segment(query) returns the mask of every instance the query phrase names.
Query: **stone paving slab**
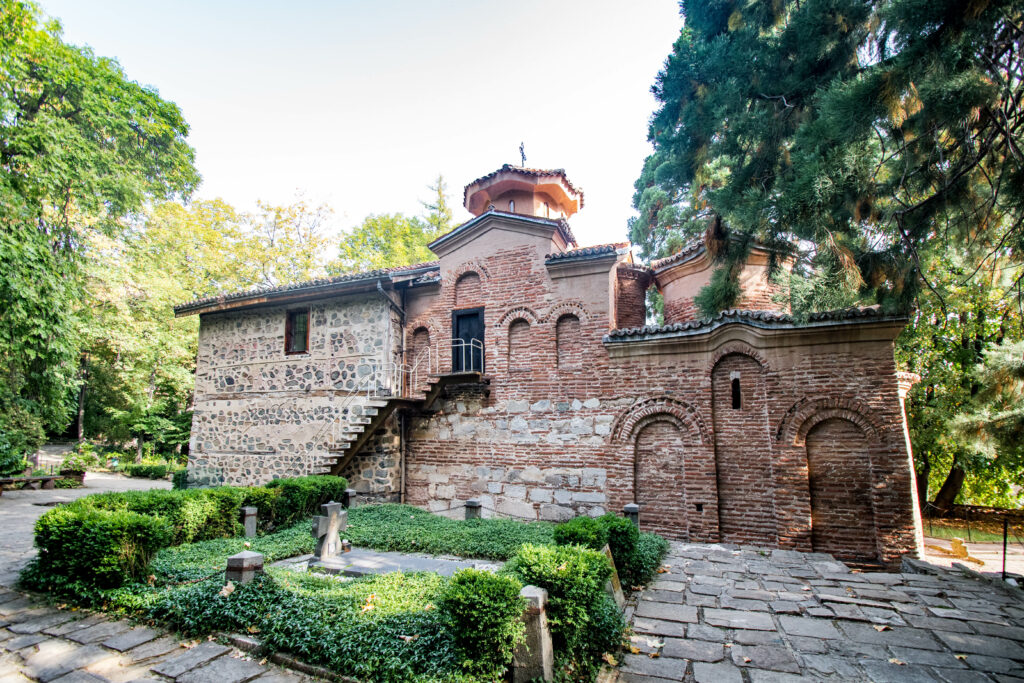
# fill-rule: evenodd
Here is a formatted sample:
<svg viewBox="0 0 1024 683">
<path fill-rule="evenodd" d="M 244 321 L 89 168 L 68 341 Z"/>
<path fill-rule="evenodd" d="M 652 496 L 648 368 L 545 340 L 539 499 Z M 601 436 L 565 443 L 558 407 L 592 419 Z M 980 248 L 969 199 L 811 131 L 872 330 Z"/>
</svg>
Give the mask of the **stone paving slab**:
<svg viewBox="0 0 1024 683">
<path fill-rule="evenodd" d="M 40 607 L 30 599 L 20 597 L 4 603 L 22 608 L 9 610 L 15 620 L 0 629 L 0 683 L 169 683 L 169 679 L 187 683 L 245 683 L 258 679 L 263 683 L 303 683 L 314 679 L 270 665 L 258 663 L 239 650 L 213 642 L 183 643 L 160 630 L 109 619 L 103 615 Z M 29 613 L 30 618 L 17 619 Z"/>
<path fill-rule="evenodd" d="M 635 611 L 629 614 L 633 631 L 632 644 L 639 652 L 625 656 L 617 676 L 619 682 L 652 683 L 681 680 L 687 683 L 783 683 L 806 680 L 951 683 L 1024 683 L 1024 592 L 940 569 L 928 574 L 854 571 L 828 555 L 725 546 L 673 543 L 660 576 L 636 598 Z"/>
</svg>

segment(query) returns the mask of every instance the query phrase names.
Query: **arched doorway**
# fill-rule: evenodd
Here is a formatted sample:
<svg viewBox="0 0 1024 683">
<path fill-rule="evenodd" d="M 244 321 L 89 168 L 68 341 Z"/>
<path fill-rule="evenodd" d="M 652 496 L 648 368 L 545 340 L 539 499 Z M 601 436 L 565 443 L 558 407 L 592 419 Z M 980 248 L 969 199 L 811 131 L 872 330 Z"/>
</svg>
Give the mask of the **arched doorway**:
<svg viewBox="0 0 1024 683">
<path fill-rule="evenodd" d="M 656 416 L 638 430 L 634 446 L 634 482 L 635 501 L 641 505 L 642 524 L 644 528 L 679 540 L 688 540 L 687 506 L 685 487 L 685 453 L 687 449 L 687 436 L 673 418 Z"/>
<path fill-rule="evenodd" d="M 839 558 L 869 561 L 877 559 L 877 536 L 872 499 L 869 444 L 862 430 L 850 420 L 834 417 L 820 422 L 809 431 L 805 439 L 808 465 L 812 528 L 812 547 L 814 551 L 830 553 Z"/>
</svg>

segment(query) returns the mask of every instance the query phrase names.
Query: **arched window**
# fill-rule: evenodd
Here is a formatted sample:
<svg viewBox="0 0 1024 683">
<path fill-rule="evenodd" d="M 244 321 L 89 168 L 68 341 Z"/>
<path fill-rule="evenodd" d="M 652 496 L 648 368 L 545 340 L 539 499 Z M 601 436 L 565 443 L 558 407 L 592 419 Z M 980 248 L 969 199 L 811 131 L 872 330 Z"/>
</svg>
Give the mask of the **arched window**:
<svg viewBox="0 0 1024 683">
<path fill-rule="evenodd" d="M 481 277 L 475 272 L 468 272 L 459 277 L 455 285 L 455 308 L 465 308 L 472 305 L 480 303 L 482 296 Z"/>
<path fill-rule="evenodd" d="M 556 328 L 557 364 L 558 369 L 579 369 L 582 365 L 582 344 L 580 320 L 576 315 L 567 314 L 560 317 L 557 322 Z"/>
<path fill-rule="evenodd" d="M 522 371 L 531 369 L 530 355 L 531 351 L 530 344 L 530 325 L 527 320 L 520 318 L 512 322 L 508 329 L 508 366 L 511 371 Z"/>
<path fill-rule="evenodd" d="M 515 204 L 514 200 L 510 200 L 508 205 L 508 209 L 510 213 L 514 213 L 515 211 Z"/>
</svg>

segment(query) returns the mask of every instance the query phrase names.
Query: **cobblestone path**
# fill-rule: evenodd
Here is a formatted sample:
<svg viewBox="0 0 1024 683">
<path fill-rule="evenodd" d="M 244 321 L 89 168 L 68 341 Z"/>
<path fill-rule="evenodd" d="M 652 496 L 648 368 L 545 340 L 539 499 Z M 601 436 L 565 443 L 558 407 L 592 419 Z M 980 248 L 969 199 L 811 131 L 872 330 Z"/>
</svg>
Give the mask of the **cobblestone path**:
<svg viewBox="0 0 1024 683">
<path fill-rule="evenodd" d="M 664 572 L 640 596 L 630 614 L 635 652 L 624 656 L 617 679 L 619 683 L 663 683 L 667 681 L 695 681 L 699 683 L 782 683 L 799 680 L 954 683 L 1024 681 L 1024 600 L 1019 593 L 957 574 L 855 573 L 828 555 L 673 543 Z"/>
<path fill-rule="evenodd" d="M 44 683 L 119 683 L 131 681 L 174 681 L 182 683 L 301 683 L 309 679 L 276 666 L 258 663 L 237 650 L 214 642 L 183 643 L 161 630 L 132 625 L 125 621 L 116 621 L 97 614 L 88 614 L 42 606 L 14 591 L 0 588 L 0 683 L 28 683 L 35 680 Z"/>
</svg>

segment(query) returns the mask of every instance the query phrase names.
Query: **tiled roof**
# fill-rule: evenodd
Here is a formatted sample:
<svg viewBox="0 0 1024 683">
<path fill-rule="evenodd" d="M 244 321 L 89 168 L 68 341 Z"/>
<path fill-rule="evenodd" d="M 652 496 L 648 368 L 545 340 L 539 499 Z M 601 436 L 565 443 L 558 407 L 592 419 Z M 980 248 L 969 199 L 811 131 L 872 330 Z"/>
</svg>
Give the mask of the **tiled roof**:
<svg viewBox="0 0 1024 683">
<path fill-rule="evenodd" d="M 704 248 L 703 240 L 699 240 L 683 247 L 679 252 L 663 258 L 655 260 L 651 263 L 651 267 L 656 270 L 660 269 L 686 259 L 697 254 L 700 250 Z"/>
<path fill-rule="evenodd" d="M 510 164 L 504 164 L 501 168 L 477 179 L 466 185 L 464 189 L 464 205 L 468 197 L 468 189 L 474 185 L 492 179 L 500 173 L 509 171 L 532 177 L 559 176 L 570 190 L 574 193 L 579 196 L 579 208 L 583 209 L 584 201 L 584 194 L 582 190 L 577 188 L 571 183 L 567 177 L 564 169 L 539 169 L 515 166 Z"/>
<path fill-rule="evenodd" d="M 451 230 L 437 238 L 427 246 L 432 249 L 458 234 L 462 233 L 483 221 L 489 216 L 500 216 L 504 218 L 555 226 L 561 233 L 567 243 L 578 244 L 567 220 L 546 218 L 524 214 L 509 213 L 496 210 L 488 210 Z"/>
<path fill-rule="evenodd" d="M 679 337 L 700 334 L 725 325 L 737 323 L 768 329 L 806 328 L 838 324 L 890 320 L 905 320 L 906 316 L 898 314 L 889 314 L 882 312 L 877 306 L 851 308 L 813 313 L 804 321 L 799 321 L 791 315 L 772 311 L 757 311 L 734 309 L 723 311 L 714 317 L 659 326 L 647 326 L 612 330 L 603 339 L 607 342 L 620 342 L 643 339 Z"/>
<path fill-rule="evenodd" d="M 392 275 L 421 270 L 428 270 L 439 265 L 438 260 L 409 265 L 362 272 L 327 278 L 321 278 L 303 282 L 285 284 L 273 287 L 255 287 L 246 290 L 197 299 L 173 307 L 176 314 L 190 312 L 209 305 L 258 297 L 263 297 L 287 293 L 295 293 L 307 290 L 313 290 L 340 284 L 388 277 Z"/>
<path fill-rule="evenodd" d="M 584 259 L 618 253 L 622 249 L 628 248 L 629 244 L 623 242 L 621 243 L 612 243 L 580 248 L 549 254 L 545 257 L 547 263 L 568 261 L 571 260 Z"/>
</svg>

